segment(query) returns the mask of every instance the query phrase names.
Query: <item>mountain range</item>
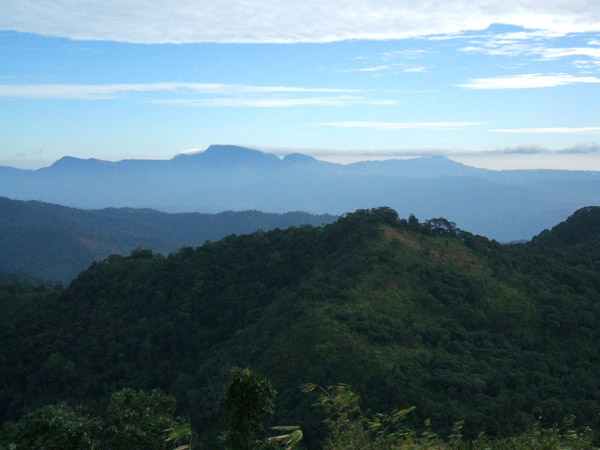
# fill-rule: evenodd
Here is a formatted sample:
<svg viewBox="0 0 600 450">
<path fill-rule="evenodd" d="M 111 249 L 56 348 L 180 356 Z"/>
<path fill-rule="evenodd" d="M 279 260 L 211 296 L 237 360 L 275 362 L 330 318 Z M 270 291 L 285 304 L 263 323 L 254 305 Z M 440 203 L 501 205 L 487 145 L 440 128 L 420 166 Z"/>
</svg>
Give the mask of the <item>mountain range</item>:
<svg viewBox="0 0 600 450">
<path fill-rule="evenodd" d="M 0 272 L 22 272 L 42 280 L 69 282 L 96 260 L 101 260 L 112 254 L 128 254 L 139 247 L 166 255 L 183 247 L 198 246 L 208 240 L 215 241 L 232 234 L 245 234 L 261 230 L 268 230 L 308 224 L 317 226 L 334 221 L 336 217 L 329 215 L 315 215 L 299 212 L 289 212 L 284 214 L 264 213 L 256 211 L 226 212 L 215 214 L 184 213 L 170 214 L 148 209 L 118 208 L 109 208 L 98 210 L 84 210 L 36 201 L 21 201 L 0 197 Z"/>
<path fill-rule="evenodd" d="M 386 205 L 393 208 L 402 216 L 413 214 L 419 217 L 452 217 L 461 228 L 502 241 L 529 239 L 540 230 L 554 225 L 573 211 L 584 206 L 600 204 L 600 172 L 551 170 L 517 170 L 495 171 L 470 167 L 443 157 L 367 161 L 344 165 L 321 161 L 303 154 L 290 154 L 281 159 L 274 155 L 247 148 L 227 145 L 214 145 L 202 152 L 179 155 L 169 160 L 124 160 L 116 162 L 65 157 L 50 166 L 36 170 L 24 170 L 0 166 L 0 195 L 19 200 L 37 200 L 86 209 L 113 207 L 151 208 L 167 212 L 200 212 L 213 213 L 229 210 L 258 210 L 268 212 L 304 211 L 317 214 L 327 213 L 337 215 L 350 211 Z"/>
</svg>

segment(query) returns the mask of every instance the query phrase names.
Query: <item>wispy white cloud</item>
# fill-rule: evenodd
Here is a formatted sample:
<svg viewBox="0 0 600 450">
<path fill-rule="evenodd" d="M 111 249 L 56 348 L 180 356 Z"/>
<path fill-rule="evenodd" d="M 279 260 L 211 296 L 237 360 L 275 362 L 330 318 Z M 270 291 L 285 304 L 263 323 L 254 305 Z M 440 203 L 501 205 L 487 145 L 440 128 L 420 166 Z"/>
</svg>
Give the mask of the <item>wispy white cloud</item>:
<svg viewBox="0 0 600 450">
<path fill-rule="evenodd" d="M 338 106 L 361 105 L 395 105 L 399 101 L 391 99 L 372 98 L 369 91 L 353 89 L 321 88 L 312 88 L 289 86 L 261 86 L 230 84 L 190 83 L 148 83 L 146 84 L 116 84 L 94 85 L 56 84 L 26 85 L 18 85 L 0 84 L 0 97 L 57 100 L 132 100 L 158 104 L 198 107 L 235 107 L 278 108 L 300 106 Z"/>
<path fill-rule="evenodd" d="M 487 90 L 502 89 L 516 89 L 539 88 L 560 86 L 581 83 L 600 83 L 600 78 L 592 76 L 576 76 L 565 74 L 552 74 L 548 75 L 538 74 L 521 74 L 523 75 L 482 78 L 474 78 L 463 84 L 457 86 L 469 89 Z"/>
<path fill-rule="evenodd" d="M 452 33 L 448 34 L 436 35 L 426 36 L 422 38 L 429 41 L 445 41 L 452 40 L 471 39 L 481 37 L 487 37 L 484 35 L 475 35 L 460 33 Z"/>
<path fill-rule="evenodd" d="M 589 58 L 591 63 L 600 62 L 600 48 L 593 46 L 594 40 L 588 41 L 588 46 L 567 46 L 563 41 L 562 46 L 557 46 L 553 39 L 557 37 L 555 32 L 544 30 L 537 30 L 485 35 L 471 40 L 468 45 L 459 49 L 463 53 L 480 53 L 495 56 L 507 56 L 511 57 L 522 56 L 528 56 L 547 61 L 576 56 L 582 58 Z"/>
<path fill-rule="evenodd" d="M 595 143 L 590 143 L 580 144 L 557 151 L 564 154 L 595 154 L 600 153 L 600 144 L 593 142 Z"/>
<path fill-rule="evenodd" d="M 600 144 L 593 142 L 595 143 L 582 143 L 570 147 L 559 149 L 552 149 L 547 147 L 534 145 L 535 146 L 520 146 L 489 150 L 482 150 L 479 154 L 520 155 L 556 155 L 595 154 L 600 153 Z"/>
<path fill-rule="evenodd" d="M 373 158 L 384 159 L 388 158 L 427 157 L 439 156 L 454 157 L 479 156 L 546 155 L 587 155 L 600 154 L 600 145 L 596 143 L 583 143 L 565 148 L 557 149 L 541 146 L 521 146 L 498 148 L 465 149 L 457 148 L 398 148 L 376 149 L 333 149 L 300 147 L 302 148 L 268 147 L 253 147 L 282 156 L 291 153 L 301 153 L 317 157 L 332 157 Z"/>
<path fill-rule="evenodd" d="M 175 0 L 168 2 L 160 0 L 129 1 L 117 0 L 3 0 L 0 18 L 0 29 L 66 37 L 78 40 L 105 40 L 142 43 L 239 42 L 264 42 L 279 43 L 302 42 L 328 42 L 351 39 L 397 39 L 421 36 L 456 34 L 466 30 L 482 30 L 494 23 L 504 23 L 532 29 L 550 30 L 560 34 L 600 30 L 600 3 L 595 0 L 524 2 L 520 0 L 494 0 L 473 3 L 469 0 L 446 2 L 400 0 L 393 2 L 386 0 L 305 0 L 301 2 L 293 0 L 266 1 L 242 0 Z"/>
<path fill-rule="evenodd" d="M 314 124 L 317 126 L 340 128 L 368 128 L 382 130 L 420 130 L 443 129 L 458 129 L 473 126 L 484 125 L 486 122 L 377 122 L 355 121 L 343 121 L 341 122 L 326 122 Z"/>
<path fill-rule="evenodd" d="M 193 148 L 192 149 L 188 149 L 178 152 L 178 154 L 182 154 L 187 155 L 193 154 L 205 151 L 205 149 Z"/>
<path fill-rule="evenodd" d="M 590 47 L 567 47 L 563 48 L 547 48 L 543 49 L 539 52 L 543 59 L 549 60 L 572 56 L 586 56 L 595 59 L 600 59 L 600 48 Z"/>
<path fill-rule="evenodd" d="M 470 46 L 459 49 L 464 52 L 475 52 L 484 53 L 493 56 L 497 56 L 501 55 L 508 56 L 518 56 L 523 55 L 536 56 L 543 60 L 553 60 L 573 56 L 585 56 L 596 59 L 600 59 L 600 48 L 590 47 L 550 47 L 538 44 L 528 43 L 504 43 L 504 44 L 492 46 Z"/>
<path fill-rule="evenodd" d="M 403 72 L 425 72 L 427 67 L 420 65 L 416 65 L 415 61 L 423 58 L 432 51 L 421 49 L 405 49 L 403 50 L 397 50 L 382 52 L 375 56 L 380 60 L 381 64 L 362 68 L 355 68 L 342 70 L 339 72 L 381 72 L 392 69 L 397 69 Z"/>
<path fill-rule="evenodd" d="M 0 84 L 0 97 L 11 97 L 45 99 L 75 99 L 88 100 L 122 98 L 129 94 L 142 93 L 166 93 L 205 95 L 249 95 L 264 94 L 346 94 L 359 93 L 364 91 L 352 89 L 318 88 L 312 88 L 288 86 L 260 86 L 228 84 L 194 83 L 148 83 L 144 84 L 109 84 L 89 85 L 67 84 L 38 84 L 34 85 L 20 84 Z"/>
<path fill-rule="evenodd" d="M 590 72 L 582 72 L 586 69 L 596 69 L 599 65 L 600 67 L 600 59 L 596 59 L 598 60 L 577 60 L 573 61 L 573 65 L 577 68 L 580 69 L 581 73 L 592 73 Z"/>
<path fill-rule="evenodd" d="M 383 61 L 388 61 L 400 59 L 407 59 L 411 60 L 423 58 L 426 54 L 430 53 L 429 51 L 422 49 L 406 49 L 402 50 L 396 50 L 384 52 L 379 55 Z"/>
<path fill-rule="evenodd" d="M 193 107 L 241 107 L 264 108 L 280 108 L 302 106 L 335 106 L 364 105 L 394 105 L 399 103 L 395 100 L 382 100 L 350 96 L 332 96 L 328 97 L 230 97 L 221 97 L 197 99 L 180 99 L 160 100 L 152 101 L 152 103 L 159 104 L 188 106 Z"/>
<path fill-rule="evenodd" d="M 546 134 L 550 133 L 557 134 L 600 134 L 600 126 L 596 127 L 558 127 L 536 128 L 528 128 L 506 129 L 496 129 L 490 130 L 491 132 L 502 133 L 529 134 Z"/>
<path fill-rule="evenodd" d="M 544 47 L 544 44 L 554 38 L 561 36 L 563 34 L 550 30 L 543 29 L 541 30 L 527 30 L 495 34 L 489 33 L 475 36 L 465 35 L 464 37 L 469 38 L 469 45 L 460 49 L 462 52 L 478 52 L 493 55 L 506 55 L 513 56 L 526 53 L 529 54 L 541 51 Z"/>
<path fill-rule="evenodd" d="M 376 72 L 390 69 L 392 67 L 388 65 L 379 65 L 377 66 L 373 66 L 369 67 L 359 68 L 340 70 L 339 72 L 345 73 L 356 72 Z"/>
</svg>

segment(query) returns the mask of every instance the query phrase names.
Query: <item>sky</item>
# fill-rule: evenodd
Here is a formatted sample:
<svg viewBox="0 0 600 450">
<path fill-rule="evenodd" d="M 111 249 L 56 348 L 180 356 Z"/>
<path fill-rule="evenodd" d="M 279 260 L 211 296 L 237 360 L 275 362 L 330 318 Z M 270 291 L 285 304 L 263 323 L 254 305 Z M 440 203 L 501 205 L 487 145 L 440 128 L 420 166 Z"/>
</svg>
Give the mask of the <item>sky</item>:
<svg viewBox="0 0 600 450">
<path fill-rule="evenodd" d="M 210 144 L 236 144 L 282 155 L 298 152 L 334 162 L 441 155 L 475 166 L 496 169 L 549 168 L 600 170 L 600 2 L 596 0 L 413 1 L 397 0 L 261 0 L 0 0 L 0 165 L 31 169 L 46 166 L 66 155 L 115 161 L 128 158 L 169 159 L 180 153 L 206 149 Z"/>
</svg>

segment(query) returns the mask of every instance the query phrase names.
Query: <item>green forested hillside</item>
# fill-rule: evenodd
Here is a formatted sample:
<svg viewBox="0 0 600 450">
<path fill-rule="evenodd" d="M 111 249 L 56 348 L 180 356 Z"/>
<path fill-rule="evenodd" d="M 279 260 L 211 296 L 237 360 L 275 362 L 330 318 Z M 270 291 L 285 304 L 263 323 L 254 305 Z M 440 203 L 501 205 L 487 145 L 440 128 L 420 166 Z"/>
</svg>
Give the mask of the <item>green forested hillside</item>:
<svg viewBox="0 0 600 450">
<path fill-rule="evenodd" d="M 306 224 L 319 225 L 332 222 L 336 217 L 329 215 L 316 215 L 300 212 L 290 212 L 283 214 L 264 213 L 259 211 L 225 212 L 217 214 L 188 213 L 182 214 L 170 214 L 148 209 L 118 208 L 107 208 L 100 210 L 84 210 L 36 201 L 21 201 L 0 197 L 0 271 L 11 272 L 23 272 L 44 280 L 69 282 L 96 260 L 101 260 L 112 254 L 128 254 L 135 248 L 146 248 L 165 255 L 184 246 L 203 244 L 207 240 L 218 240 L 228 235 L 249 233 L 262 229 L 284 228 Z"/>
<path fill-rule="evenodd" d="M 449 430 L 453 422 L 464 419 L 464 433 L 471 437 L 481 431 L 502 437 L 526 429 L 538 421 L 551 425 L 572 414 L 578 423 L 597 428 L 600 409 L 600 246 L 596 208 L 582 209 L 567 221 L 526 244 L 504 245 L 458 230 L 443 218 L 420 223 L 415 217 L 400 221 L 394 211 L 383 208 L 349 214 L 334 223 L 320 228 L 309 226 L 230 237 L 195 248 L 185 248 L 166 257 L 139 250 L 128 257 L 112 256 L 83 272 L 67 289 L 35 293 L 3 288 L 0 298 L 4 320 L 0 320 L 0 420 L 14 419 L 35 407 L 62 400 L 86 404 L 93 410 L 103 411 L 111 393 L 123 387 L 147 389 L 159 387 L 174 395 L 202 437 L 210 442 L 218 425 L 220 390 L 231 366 L 249 367 L 268 376 L 278 389 L 275 423 L 293 423 L 316 432 L 306 443 L 317 441 L 322 418 L 299 384 L 311 381 L 326 386 L 345 381 L 361 394 L 364 408 L 379 412 L 416 405 L 408 423 L 418 428 L 429 417 L 435 430 Z M 588 231 L 581 237 L 581 222 Z"/>
</svg>

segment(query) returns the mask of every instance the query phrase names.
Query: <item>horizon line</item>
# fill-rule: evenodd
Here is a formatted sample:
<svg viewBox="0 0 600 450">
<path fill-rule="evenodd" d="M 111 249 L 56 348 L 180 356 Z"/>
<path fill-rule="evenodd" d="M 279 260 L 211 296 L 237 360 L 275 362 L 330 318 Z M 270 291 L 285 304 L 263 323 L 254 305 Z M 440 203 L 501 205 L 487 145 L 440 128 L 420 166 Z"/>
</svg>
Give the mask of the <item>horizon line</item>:
<svg viewBox="0 0 600 450">
<path fill-rule="evenodd" d="M 0 165 L 0 166 L 17 170 L 24 170 L 35 171 L 51 167 L 58 162 L 64 159 L 73 159 L 83 161 L 95 161 L 114 164 L 126 161 L 170 161 L 180 156 L 202 154 L 214 147 L 233 147 L 273 155 L 283 161 L 289 155 L 298 154 L 308 157 L 320 162 L 347 166 L 362 162 L 405 160 L 425 158 L 429 159 L 438 158 L 444 158 L 469 167 L 476 167 L 456 159 L 465 158 L 515 156 L 529 156 L 542 155 L 567 156 L 600 154 L 600 143 L 587 143 L 566 148 L 553 150 L 546 147 L 532 145 L 512 147 L 497 149 L 479 149 L 473 150 L 445 148 L 381 149 L 374 150 L 358 149 L 331 149 L 307 147 L 283 147 L 252 145 L 226 144 L 211 144 L 206 149 L 194 148 L 180 151 L 169 158 L 159 157 L 126 158 L 118 159 L 102 159 L 95 157 L 81 157 L 65 155 L 53 161 L 44 160 L 48 165 L 31 168 L 18 167 L 14 165 Z M 349 162 L 329 161 L 318 157 L 356 158 L 365 157 Z M 484 168 L 491 171 L 514 170 L 562 170 L 541 168 L 535 169 L 496 169 Z M 585 171 L 598 172 L 598 170 L 582 169 L 569 169 L 576 171 Z M 29 155 L 18 155 L 24 157 Z"/>
</svg>

